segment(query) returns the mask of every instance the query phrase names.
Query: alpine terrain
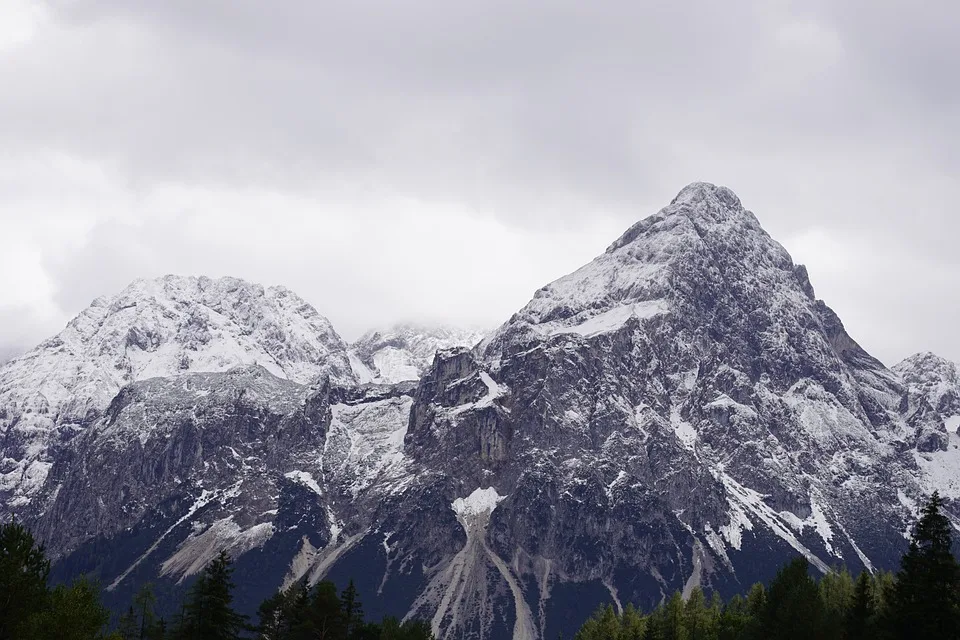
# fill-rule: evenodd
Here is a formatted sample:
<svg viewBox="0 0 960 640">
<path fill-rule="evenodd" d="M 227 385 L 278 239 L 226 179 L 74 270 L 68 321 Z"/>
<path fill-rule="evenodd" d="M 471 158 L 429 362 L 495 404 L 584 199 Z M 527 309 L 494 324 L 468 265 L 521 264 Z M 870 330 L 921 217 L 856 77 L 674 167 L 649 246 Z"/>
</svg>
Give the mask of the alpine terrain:
<svg viewBox="0 0 960 640">
<path fill-rule="evenodd" d="M 652 605 L 676 589 L 711 588 L 728 595 L 770 575 L 789 558 L 801 553 L 814 567 L 890 568 L 898 561 L 919 501 L 939 489 L 955 525 L 960 525 L 960 381 L 955 363 L 921 353 L 890 369 L 861 349 L 829 306 L 817 299 L 804 267 L 795 263 L 730 189 L 694 182 L 661 211 L 633 225 L 597 259 L 537 291 L 530 302 L 489 335 L 406 326 L 369 334 L 348 346 L 313 308 L 291 292 L 230 279 L 176 278 L 137 282 L 113 298 L 97 300 L 58 336 L 0 367 L 0 436 L 3 510 L 25 520 L 47 546 L 60 579 L 86 572 L 102 580 L 115 607 L 125 607 L 138 584 L 154 581 L 162 602 L 180 591 L 223 548 L 235 559 L 239 606 L 249 613 L 278 587 L 302 579 L 354 580 L 369 613 L 426 618 L 439 638 L 543 639 L 576 629 L 600 603 Z"/>
<path fill-rule="evenodd" d="M 431 364 L 438 350 L 461 346 L 473 347 L 484 338 L 484 332 L 445 326 L 435 327 L 413 324 L 401 324 L 387 329 L 367 332 L 350 346 L 351 363 L 360 382 L 372 382 L 391 384 L 408 380 L 417 380 Z"/>
</svg>

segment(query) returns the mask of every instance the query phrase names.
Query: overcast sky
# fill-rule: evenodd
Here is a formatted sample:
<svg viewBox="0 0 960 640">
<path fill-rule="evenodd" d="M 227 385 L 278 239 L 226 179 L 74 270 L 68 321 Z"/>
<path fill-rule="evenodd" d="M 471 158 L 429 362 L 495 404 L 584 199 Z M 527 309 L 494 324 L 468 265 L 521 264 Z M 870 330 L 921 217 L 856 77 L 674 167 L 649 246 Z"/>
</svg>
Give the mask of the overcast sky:
<svg viewBox="0 0 960 640">
<path fill-rule="evenodd" d="M 817 294 L 837 311 L 854 337 L 889 365 L 917 350 L 931 350 L 960 361 L 960 4 L 955 1 L 824 0 L 735 2 L 363 0 L 336 3 L 323 0 L 0 0 L 0 358 L 55 333 L 96 296 L 117 291 L 133 279 L 170 273 L 236 276 L 292 288 L 316 306 L 350 340 L 368 328 L 408 319 L 495 327 L 526 302 L 535 289 L 593 258 L 632 223 L 662 208 L 686 183 L 701 180 L 727 185 L 809 272 Z"/>
</svg>

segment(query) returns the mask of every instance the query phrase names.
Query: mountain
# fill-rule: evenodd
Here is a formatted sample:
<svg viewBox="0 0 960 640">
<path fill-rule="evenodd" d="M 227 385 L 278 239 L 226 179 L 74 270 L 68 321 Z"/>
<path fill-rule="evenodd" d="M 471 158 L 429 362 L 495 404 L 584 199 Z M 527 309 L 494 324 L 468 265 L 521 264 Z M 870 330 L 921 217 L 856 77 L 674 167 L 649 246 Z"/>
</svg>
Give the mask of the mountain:
<svg viewBox="0 0 960 640">
<path fill-rule="evenodd" d="M 279 377 L 307 383 L 325 374 L 344 383 L 354 382 L 345 344 L 325 318 L 292 292 L 281 287 L 265 288 L 233 278 L 212 279 L 170 276 L 153 280 L 138 280 L 115 296 L 98 298 L 59 334 L 0 368 L 0 427 L 3 461 L 0 471 L 0 500 L 12 509 L 26 504 L 43 482 L 58 449 L 78 431 L 95 422 L 121 388 L 132 381 L 191 372 L 219 372 L 244 364 L 258 364 Z"/>
<path fill-rule="evenodd" d="M 430 326 L 414 324 L 399 324 L 385 330 L 371 330 L 350 345 L 351 364 L 358 379 L 362 382 L 372 382 L 390 384 L 410 380 L 417 380 L 432 363 L 437 350 L 455 347 L 474 347 L 484 336 L 483 332 L 446 326 Z"/>
<path fill-rule="evenodd" d="M 960 501 L 960 436 L 957 431 L 960 426 L 960 365 L 928 352 L 913 355 L 893 367 L 910 390 L 909 406 L 911 411 L 931 411 L 940 419 L 929 426 L 913 454 L 916 462 L 923 472 L 921 479 L 928 494 L 937 489 L 943 495 Z"/>
<path fill-rule="evenodd" d="M 929 352 L 924 352 L 913 355 L 894 366 L 893 370 L 899 374 L 915 396 L 924 400 L 941 415 L 945 417 L 946 429 L 951 432 L 956 432 L 960 422 L 960 365 Z"/>
<path fill-rule="evenodd" d="M 637 223 L 590 264 L 540 289 L 526 306 L 474 347 L 442 348 L 413 382 L 359 384 L 347 366 L 347 347 L 328 350 L 337 366 L 310 381 L 247 360 L 225 371 L 189 372 L 133 381 L 48 450 L 52 465 L 20 511 L 54 554 L 57 578 L 89 573 L 110 587 L 111 604 L 123 608 L 138 584 L 153 581 L 166 607 L 212 555 L 224 547 L 236 558 L 237 602 L 249 613 L 273 590 L 300 578 L 354 579 L 369 613 L 428 618 L 440 638 L 550 638 L 573 631 L 600 603 L 651 605 L 672 591 L 701 585 L 728 595 L 772 574 L 790 556 L 804 554 L 815 567 L 894 568 L 918 501 L 936 489 L 947 497 L 950 517 L 958 524 L 960 448 L 953 426 L 956 368 L 923 354 L 889 370 L 854 341 L 834 312 L 816 297 L 806 274 L 728 188 L 694 182 L 661 211 Z M 353 365 L 389 348 L 412 354 L 411 340 L 380 336 L 351 346 Z M 19 389 L 35 384 L 24 369 Z"/>
</svg>

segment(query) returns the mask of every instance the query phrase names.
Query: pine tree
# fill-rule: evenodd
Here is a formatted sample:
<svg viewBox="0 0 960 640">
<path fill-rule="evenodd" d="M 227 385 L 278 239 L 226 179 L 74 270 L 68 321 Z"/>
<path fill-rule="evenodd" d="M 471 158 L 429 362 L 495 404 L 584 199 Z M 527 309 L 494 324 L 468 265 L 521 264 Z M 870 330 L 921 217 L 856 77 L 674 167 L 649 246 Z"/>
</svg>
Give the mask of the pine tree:
<svg viewBox="0 0 960 640">
<path fill-rule="evenodd" d="M 755 583 L 748 592 L 745 603 L 745 607 L 747 618 L 743 631 L 742 638 L 746 640 L 756 640 L 764 637 L 761 630 L 763 613 L 767 605 L 767 591 L 763 584 L 759 583 Z"/>
<path fill-rule="evenodd" d="M 151 640 L 157 636 L 156 629 L 158 622 L 153 608 L 156 600 L 151 583 L 144 584 L 134 598 L 134 603 L 130 609 L 134 619 L 134 634 L 129 637 L 139 640 Z"/>
<path fill-rule="evenodd" d="M 259 624 L 257 628 L 261 640 L 285 640 L 290 631 L 290 620 L 286 609 L 287 601 L 286 592 L 278 592 L 269 598 L 263 601 L 258 609 Z"/>
<path fill-rule="evenodd" d="M 661 602 L 647 617 L 647 626 L 643 640 L 662 640 L 665 634 L 666 623 L 665 616 L 665 608 Z"/>
<path fill-rule="evenodd" d="M 18 634 L 18 627 L 26 622 L 30 616 L 44 607 L 49 596 L 47 581 L 50 569 L 50 563 L 45 556 L 43 546 L 36 544 L 32 534 L 17 521 L 0 526 L 0 640 L 13 640 L 24 636 Z"/>
<path fill-rule="evenodd" d="M 783 640 L 806 640 L 823 637 L 823 607 L 816 581 L 810 577 L 808 560 L 800 556 L 780 570 L 770 586 L 760 621 L 761 630 L 765 637 Z"/>
<path fill-rule="evenodd" d="M 689 636 L 686 624 L 686 607 L 681 595 L 678 591 L 674 594 L 666 604 L 664 608 L 664 624 L 661 636 L 663 640 L 689 640 Z"/>
<path fill-rule="evenodd" d="M 232 610 L 232 570 L 229 557 L 224 550 L 205 568 L 192 587 L 183 611 L 182 620 L 174 636 L 178 640 L 236 640 L 247 627 L 245 617 Z"/>
<path fill-rule="evenodd" d="M 342 592 L 341 597 L 343 616 L 348 638 L 353 638 L 363 629 L 364 621 L 363 607 L 352 579 L 350 579 L 347 588 Z"/>
<path fill-rule="evenodd" d="M 763 584 L 759 583 L 753 584 L 748 592 L 746 600 L 746 611 L 748 615 L 759 620 L 766 606 L 767 598 L 767 591 Z"/>
<path fill-rule="evenodd" d="M 162 618 L 158 618 L 156 622 L 146 637 L 149 640 L 165 640 L 167 637 L 167 626 L 165 620 Z"/>
<path fill-rule="evenodd" d="M 601 617 L 599 621 L 600 625 L 600 638 L 618 638 L 620 633 L 620 620 L 612 605 L 608 604 L 602 609 Z"/>
<path fill-rule="evenodd" d="M 20 638 L 29 638 L 33 640 L 99 640 L 107 637 L 104 630 L 110 619 L 110 613 L 100 602 L 99 587 L 81 577 L 69 586 L 59 585 L 51 591 L 48 606 L 33 614 L 22 628 Z"/>
<path fill-rule="evenodd" d="M 752 618 L 748 609 L 746 600 L 741 595 L 734 595 L 723 611 L 720 618 L 718 633 L 719 640 L 739 640 L 746 637 L 746 632 L 753 618 Z"/>
<path fill-rule="evenodd" d="M 686 628 L 687 636 L 690 640 L 715 640 L 717 636 L 717 622 L 714 618 L 713 611 L 707 605 L 705 595 L 700 587 L 695 587 L 691 592 L 686 604 L 684 615 L 684 627 Z"/>
<path fill-rule="evenodd" d="M 869 573 L 865 569 L 858 577 L 854 589 L 854 594 L 846 618 L 846 640 L 866 640 L 874 636 L 871 627 L 875 611 L 874 606 L 873 581 Z"/>
<path fill-rule="evenodd" d="M 927 640 L 953 639 L 960 638 L 960 608 L 957 603 L 960 596 L 960 566 L 952 553 L 952 539 L 949 520 L 940 512 L 944 503 L 936 491 L 923 508 L 920 517 L 913 530 L 909 549 L 902 559 L 893 594 L 892 611 L 895 631 L 899 638 L 923 638 Z"/>
<path fill-rule="evenodd" d="M 823 609 L 824 638 L 835 640 L 843 640 L 845 635 L 847 614 L 851 606 L 854 594 L 854 582 L 849 572 L 845 568 L 831 571 L 822 577 L 818 586 Z"/>
<path fill-rule="evenodd" d="M 430 623 L 424 620 L 408 620 L 402 624 L 401 628 L 403 635 L 401 640 L 435 640 Z"/>
<path fill-rule="evenodd" d="M 328 581 L 321 581 L 313 589 L 305 613 L 305 619 L 298 630 L 304 635 L 295 637 L 307 637 L 319 640 L 344 640 L 347 636 L 347 622 L 344 618 L 342 604 L 337 594 L 335 585 Z"/>
<path fill-rule="evenodd" d="M 136 613 L 131 605 L 126 612 L 119 618 L 117 631 L 120 637 L 124 640 L 137 640 L 139 637 L 139 632 Z"/>
<path fill-rule="evenodd" d="M 632 604 L 628 603 L 624 608 L 622 617 L 620 640 L 643 640 L 645 636 L 647 625 L 647 619 L 638 612 Z"/>
</svg>

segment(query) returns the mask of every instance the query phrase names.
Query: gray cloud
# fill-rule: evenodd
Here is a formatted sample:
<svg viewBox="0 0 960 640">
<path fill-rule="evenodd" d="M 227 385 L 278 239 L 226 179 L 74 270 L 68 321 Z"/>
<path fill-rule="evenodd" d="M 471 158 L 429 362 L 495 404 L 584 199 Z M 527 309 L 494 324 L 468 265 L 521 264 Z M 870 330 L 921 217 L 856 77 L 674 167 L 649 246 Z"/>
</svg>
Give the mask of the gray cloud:
<svg viewBox="0 0 960 640">
<path fill-rule="evenodd" d="M 29 231 L 35 287 L 14 297 L 49 319 L 44 329 L 136 276 L 175 272 L 229 273 L 297 288 L 348 333 L 405 316 L 494 323 L 505 317 L 539 285 L 577 266 L 633 221 L 655 211 L 691 180 L 729 184 L 797 258 L 808 262 L 815 286 L 867 347 L 888 361 L 928 347 L 960 360 L 960 337 L 953 328 L 960 265 L 954 204 L 960 198 L 959 45 L 960 11 L 953 2 L 933 1 L 910 7 L 891 1 L 630 3 L 521 0 L 467 4 L 435 0 L 324 2 L 191 1 L 60 0 L 48 3 L 30 38 L 0 54 L 0 230 Z M 253 247 L 244 232 L 299 247 L 295 252 Z M 450 257 L 443 277 L 430 273 L 429 252 Z M 42 233 L 23 218 L 48 219 Z M 259 261 L 238 257 L 256 249 Z M 316 236 L 302 245 L 305 228 Z"/>
</svg>

